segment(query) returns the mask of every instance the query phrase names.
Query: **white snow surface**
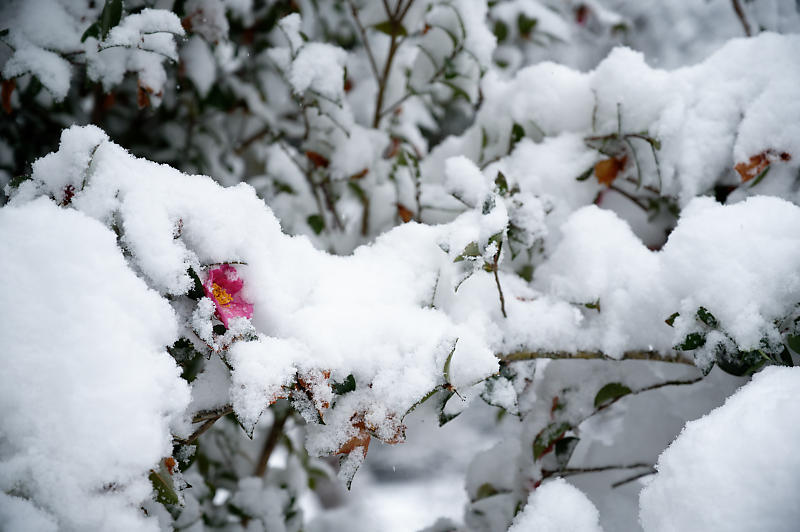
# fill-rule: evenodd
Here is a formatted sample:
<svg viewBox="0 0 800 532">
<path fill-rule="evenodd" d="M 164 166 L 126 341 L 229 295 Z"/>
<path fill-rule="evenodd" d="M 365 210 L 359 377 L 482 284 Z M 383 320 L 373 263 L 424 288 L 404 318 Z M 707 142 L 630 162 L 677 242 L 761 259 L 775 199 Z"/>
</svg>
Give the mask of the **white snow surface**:
<svg viewBox="0 0 800 532">
<path fill-rule="evenodd" d="M 800 439 L 800 426 L 795 402 L 800 392 L 800 367 L 786 368 L 766 368 L 727 400 L 725 404 L 700 419 L 689 422 L 679 436 L 660 457 L 657 466 L 658 474 L 643 490 L 640 497 L 640 520 L 646 532 L 661 532 L 691 530 L 737 532 L 768 530 L 778 532 L 796 530 L 800 517 L 800 509 L 795 495 L 800 487 L 800 456 L 797 452 L 797 443 Z"/>
<path fill-rule="evenodd" d="M 0 492 L 6 492 L 0 504 L 0 520 L 18 530 L 159 530 L 156 521 L 143 515 L 139 506 L 150 497 L 151 487 L 146 474 L 164 457 L 172 453 L 171 430 L 179 425 L 189 400 L 189 389 L 164 347 L 172 342 L 177 332 L 177 323 L 171 307 L 128 268 L 111 231 L 81 212 L 59 208 L 44 197 L 24 205 L 0 210 L 0 266 L 6 274 L 0 299 L 4 311 L 0 331 L 4 344 L 0 355 Z"/>
<path fill-rule="evenodd" d="M 590 500 L 578 489 L 560 478 L 544 484 L 531 493 L 528 502 L 520 514 L 516 516 L 508 532 L 530 532 L 534 531 L 551 532 L 602 532 L 599 522 L 599 515 L 597 510 Z"/>
</svg>

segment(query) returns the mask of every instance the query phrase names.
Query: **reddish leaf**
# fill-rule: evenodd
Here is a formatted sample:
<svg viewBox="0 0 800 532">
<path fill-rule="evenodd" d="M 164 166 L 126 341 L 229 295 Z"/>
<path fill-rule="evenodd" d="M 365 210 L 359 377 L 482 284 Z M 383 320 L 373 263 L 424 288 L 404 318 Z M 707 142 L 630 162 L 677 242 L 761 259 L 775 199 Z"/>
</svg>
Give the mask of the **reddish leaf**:
<svg viewBox="0 0 800 532">
<path fill-rule="evenodd" d="M 368 174 L 369 170 L 369 168 L 364 168 L 363 170 L 357 173 L 350 176 L 351 181 L 352 180 L 356 180 L 360 179 L 364 177 Z"/>
<path fill-rule="evenodd" d="M 328 167 L 330 163 L 328 159 L 322 155 L 316 152 L 312 151 L 306 151 L 305 154 L 306 156 L 311 162 L 315 167 L 319 167 L 326 168 Z"/>
<path fill-rule="evenodd" d="M 14 79 L 8 79 L 2 81 L 2 95 L 1 95 L 3 111 L 7 114 L 11 114 L 12 110 L 11 102 L 11 98 L 16 85 Z"/>
<path fill-rule="evenodd" d="M 172 457 L 168 457 L 164 459 L 164 464 L 169 474 L 172 475 L 174 474 L 174 470 L 176 466 L 176 462 L 174 458 Z"/>
</svg>

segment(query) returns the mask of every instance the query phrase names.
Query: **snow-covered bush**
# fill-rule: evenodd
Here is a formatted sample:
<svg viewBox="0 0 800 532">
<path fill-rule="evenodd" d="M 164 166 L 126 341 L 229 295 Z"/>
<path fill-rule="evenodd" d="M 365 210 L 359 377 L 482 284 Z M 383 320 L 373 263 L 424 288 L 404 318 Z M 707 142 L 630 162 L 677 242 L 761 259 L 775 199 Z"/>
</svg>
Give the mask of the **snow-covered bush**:
<svg viewBox="0 0 800 532">
<path fill-rule="evenodd" d="M 498 414 L 497 435 L 471 451 L 462 520 L 440 519 L 427 530 L 601 530 L 642 526 L 646 530 L 714 530 L 791 529 L 798 518 L 791 497 L 800 483 L 790 405 L 800 350 L 800 74 L 798 8 L 778 0 L 678 2 L 657 6 L 631 1 L 445 0 L 252 2 L 244 0 L 129 1 L 15 0 L 0 7 L 3 120 L 0 124 L 0 267 L 5 274 L 0 325 L 0 521 L 15 530 L 351 530 L 357 526 L 314 508 L 335 504 L 335 482 L 349 487 L 372 446 L 400 444 L 415 417 L 447 423 L 482 400 Z M 683 424 L 708 412 L 764 367 L 771 365 L 708 417 L 691 423 L 654 464 Z M 762 435 L 781 444 L 758 458 L 744 457 Z M 726 474 L 739 459 L 748 463 L 735 478 Z"/>
</svg>

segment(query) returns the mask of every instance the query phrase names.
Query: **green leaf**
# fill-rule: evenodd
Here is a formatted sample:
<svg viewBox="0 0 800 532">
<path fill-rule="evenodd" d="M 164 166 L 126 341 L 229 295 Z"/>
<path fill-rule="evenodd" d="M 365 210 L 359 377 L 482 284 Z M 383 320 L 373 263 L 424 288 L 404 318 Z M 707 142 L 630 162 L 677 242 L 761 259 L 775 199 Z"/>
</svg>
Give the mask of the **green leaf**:
<svg viewBox="0 0 800 532">
<path fill-rule="evenodd" d="M 484 201 L 482 207 L 482 214 L 485 215 L 489 214 L 495 207 L 496 203 L 494 195 L 488 195 Z"/>
<path fill-rule="evenodd" d="M 173 481 L 169 478 L 165 478 L 158 472 L 152 469 L 149 476 L 155 495 L 155 500 L 160 503 L 166 505 L 179 505 L 179 498 L 174 488 Z"/>
<path fill-rule="evenodd" d="M 193 282 L 192 288 L 188 291 L 186 295 L 190 298 L 196 301 L 204 297 L 205 293 L 203 286 L 197 273 L 190 267 L 187 272 Z"/>
<path fill-rule="evenodd" d="M 566 468 L 573 453 L 580 439 L 576 437 L 566 437 L 557 441 L 555 445 L 555 453 L 557 464 L 560 471 Z"/>
<path fill-rule="evenodd" d="M 455 94 L 453 99 L 462 98 L 467 102 L 471 101 L 469 94 L 462 88 L 449 81 L 444 80 L 440 80 L 440 82 L 450 88 Z"/>
<path fill-rule="evenodd" d="M 118 25 L 121 19 L 122 13 L 122 0 L 106 0 L 104 7 L 101 13 L 99 21 L 102 38 L 105 39 L 112 28 Z"/>
<path fill-rule="evenodd" d="M 501 20 L 497 20 L 494 25 L 493 32 L 497 39 L 498 43 L 502 43 L 508 36 L 509 30 L 507 25 Z"/>
<path fill-rule="evenodd" d="M 714 316 L 708 310 L 701 306 L 698 309 L 696 315 L 698 320 L 699 320 L 710 327 L 715 328 L 718 326 L 718 322 Z"/>
<path fill-rule="evenodd" d="M 665 321 L 666 324 L 671 327 L 674 327 L 674 322 L 677 317 L 679 317 L 679 312 L 675 312 L 669 316 Z"/>
<path fill-rule="evenodd" d="M 793 335 L 789 334 L 791 335 L 787 335 L 787 340 L 786 342 L 789 348 L 796 353 L 800 354 L 800 335 Z"/>
<path fill-rule="evenodd" d="M 510 147 L 509 151 L 511 151 L 516 144 L 523 138 L 525 137 L 525 131 L 523 127 L 518 123 L 514 123 L 512 127 Z"/>
<path fill-rule="evenodd" d="M 203 367 L 205 358 L 202 353 L 196 350 L 191 341 L 186 338 L 180 338 L 171 346 L 167 348 L 168 353 L 172 356 L 183 370 L 181 377 L 188 382 L 192 382 Z"/>
<path fill-rule="evenodd" d="M 221 324 L 217 324 L 213 326 L 213 333 L 217 335 L 224 335 L 227 330 L 225 326 Z"/>
<path fill-rule="evenodd" d="M 17 188 L 24 182 L 32 179 L 32 175 L 23 175 L 25 174 L 13 177 L 9 182 L 9 187 L 13 188 Z"/>
<path fill-rule="evenodd" d="M 453 355 L 455 354 L 456 345 L 454 344 L 446 359 L 443 369 L 443 374 L 444 382 L 451 385 L 450 367 Z"/>
<path fill-rule="evenodd" d="M 509 188 L 508 183 L 506 178 L 502 172 L 499 171 L 495 180 L 495 185 L 497 188 L 499 194 L 504 195 L 508 192 Z"/>
<path fill-rule="evenodd" d="M 494 243 L 499 246 L 503 243 L 504 231 L 500 231 L 489 237 L 488 241 L 488 245 Z"/>
<path fill-rule="evenodd" d="M 336 395 L 342 395 L 356 390 L 356 382 L 353 374 L 349 374 L 341 383 L 332 382 L 331 387 Z"/>
<path fill-rule="evenodd" d="M 84 42 L 88 37 L 93 37 L 99 40 L 101 31 L 100 25 L 96 22 L 88 27 L 85 31 L 81 37 L 81 42 Z"/>
<path fill-rule="evenodd" d="M 526 264 L 517 272 L 519 276 L 528 282 L 532 281 L 534 270 L 533 265 L 529 264 Z"/>
<path fill-rule="evenodd" d="M 588 303 L 584 303 L 584 306 L 589 309 L 598 310 L 596 311 L 601 312 L 601 306 L 599 298 L 593 302 Z"/>
<path fill-rule="evenodd" d="M 407 30 L 400 24 L 396 22 L 390 20 L 386 20 L 373 26 L 373 28 L 387 35 L 392 36 L 400 35 L 401 36 L 407 36 Z"/>
<path fill-rule="evenodd" d="M 769 171 L 771 167 L 771 165 L 769 165 L 755 178 L 750 186 L 750 188 L 752 188 L 759 184 L 762 181 Z"/>
<path fill-rule="evenodd" d="M 780 354 L 780 358 L 784 366 L 794 367 L 794 363 L 790 353 L 788 349 L 784 347 Z"/>
<path fill-rule="evenodd" d="M 537 18 L 530 18 L 523 13 L 520 13 L 517 19 L 517 24 L 520 35 L 524 37 L 529 35 L 534 29 L 538 22 Z"/>
<path fill-rule="evenodd" d="M 454 263 L 463 261 L 469 257 L 477 257 L 481 256 L 480 249 L 477 242 L 473 241 L 468 244 L 464 249 L 461 254 L 454 259 Z"/>
<path fill-rule="evenodd" d="M 698 332 L 688 333 L 683 342 L 673 347 L 678 350 L 687 351 L 696 349 L 705 345 L 706 340 L 704 335 Z"/>
<path fill-rule="evenodd" d="M 499 493 L 499 492 L 494 486 L 489 483 L 483 483 L 477 488 L 476 495 L 472 502 L 486 498 L 490 497 Z"/>
<path fill-rule="evenodd" d="M 723 344 L 718 344 L 715 349 L 715 360 L 718 366 L 725 372 L 735 376 L 742 376 L 752 374 L 769 362 L 758 350 L 748 351 L 741 351 L 737 350 L 733 353 L 729 352 Z"/>
<path fill-rule="evenodd" d="M 307 219 L 307 223 L 318 236 L 325 228 L 325 223 L 323 218 L 319 214 L 310 215 Z"/>
<path fill-rule="evenodd" d="M 594 403 L 595 408 L 605 405 L 615 400 L 633 392 L 629 387 L 623 384 L 614 382 L 615 383 L 609 383 L 602 387 L 595 396 Z"/>
<path fill-rule="evenodd" d="M 533 443 L 533 454 L 534 460 L 539 460 L 545 454 L 553 450 L 554 445 L 558 440 L 562 438 L 565 433 L 572 428 L 570 424 L 566 422 L 555 422 L 542 429 L 536 437 Z"/>
<path fill-rule="evenodd" d="M 582 173 L 580 176 L 576 177 L 577 182 L 578 181 L 585 181 L 590 178 L 594 171 L 594 166 L 592 166 Z"/>
<path fill-rule="evenodd" d="M 439 399 L 438 410 L 439 414 L 438 418 L 440 427 L 447 423 L 456 418 L 461 413 L 449 414 L 445 413 L 445 407 L 448 401 L 455 395 L 455 390 L 445 390 L 442 391 L 439 395 Z"/>
<path fill-rule="evenodd" d="M 277 193 L 285 193 L 294 195 L 295 193 L 294 189 L 288 184 L 278 180 L 273 180 L 273 185 Z"/>
</svg>

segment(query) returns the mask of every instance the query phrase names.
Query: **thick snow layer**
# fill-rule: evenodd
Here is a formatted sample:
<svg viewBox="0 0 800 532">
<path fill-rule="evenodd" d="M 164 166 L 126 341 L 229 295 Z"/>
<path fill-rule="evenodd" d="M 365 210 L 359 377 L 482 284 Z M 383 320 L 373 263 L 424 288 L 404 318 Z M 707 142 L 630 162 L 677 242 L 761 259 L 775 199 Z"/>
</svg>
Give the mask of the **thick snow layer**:
<svg viewBox="0 0 800 532">
<path fill-rule="evenodd" d="M 436 294 L 439 275 L 447 279 L 457 267 L 439 245 L 454 229 L 408 224 L 379 238 L 372 246 L 360 248 L 350 257 L 332 256 L 315 249 L 307 239 L 283 235 L 275 217 L 247 184 L 225 189 L 206 177 L 185 175 L 171 168 L 132 157 L 95 127 L 74 127 L 63 132 L 61 149 L 35 162 L 32 179 L 21 186 L 11 203 L 20 205 L 43 193 L 65 202 L 67 189 L 72 186 L 71 206 L 120 231 L 120 243 L 129 251 L 131 264 L 160 292 L 178 295 L 190 288 L 189 266 L 202 273 L 205 265 L 227 261 L 244 262 L 237 267 L 244 282 L 243 297 L 254 304 L 253 326 L 260 336 L 255 340 L 235 342 L 223 355 L 233 368 L 231 398 L 239 419 L 250 429 L 266 406 L 283 393 L 295 373 L 329 371 L 331 380 L 340 382 L 353 373 L 358 390 L 341 398 L 309 440 L 310 451 L 332 453 L 352 436 L 351 417 L 360 414 L 378 437 L 392 440 L 401 428 L 402 415 L 421 397 L 444 381 L 444 364 L 455 345 L 449 371 L 450 383 L 462 390 L 496 371 L 497 362 L 480 332 L 450 319 L 445 312 L 429 307 Z M 199 305 L 192 324 L 196 332 L 209 344 L 212 308 L 203 313 Z M 462 219 L 457 234 L 481 234 L 472 216 Z M 202 397 L 215 396 L 204 387 Z"/>
<path fill-rule="evenodd" d="M 602 532 L 599 522 L 599 515 L 597 510 L 588 498 L 579 490 L 561 478 L 541 485 L 530 496 L 527 504 L 521 513 L 516 516 L 508 532 L 546 531 L 551 532 Z"/>
<path fill-rule="evenodd" d="M 797 443 L 800 439 L 796 400 L 800 391 L 800 368 L 767 368 L 718 408 L 702 418 L 688 423 L 680 435 L 661 456 L 657 465 L 658 474 L 642 492 L 640 499 L 640 518 L 646 532 L 661 532 L 690 530 L 741 532 L 756 530 L 794 531 L 800 521 L 800 507 L 797 503 L 796 494 L 800 488 L 800 456 L 797 452 Z"/>
<path fill-rule="evenodd" d="M 0 477 L 3 523 L 23 522 L 32 529 L 46 530 L 47 523 L 56 523 L 59 530 L 158 530 L 155 520 L 146 518 L 138 506 L 150 498 L 151 487 L 146 473 L 172 452 L 171 427 L 179 421 L 189 401 L 189 391 L 174 362 L 163 347 L 174 342 L 178 328 L 172 308 L 129 269 L 111 231 L 82 213 L 57 207 L 45 197 L 27 204 L 0 210 L 0 264 L 6 279 L 0 292 L 0 305 L 4 310 L 0 326 L 3 348 L 0 353 Z"/>
<path fill-rule="evenodd" d="M 658 172 L 648 144 L 636 137 L 631 140 L 637 152 L 637 165 L 641 165 L 643 184 L 677 197 L 683 206 L 718 182 L 733 184 L 732 166 L 768 150 L 787 153 L 794 157 L 790 161 L 773 165 L 772 173 L 788 176 L 800 165 L 800 142 L 797 127 L 798 104 L 791 91 L 800 81 L 800 67 L 795 59 L 800 36 L 763 33 L 754 38 L 731 40 L 707 59 L 693 66 L 668 71 L 650 67 L 641 53 L 622 47 L 614 49 L 594 70 L 585 74 L 555 63 L 544 62 L 521 69 L 509 81 L 490 71 L 481 83 L 484 99 L 475 123 L 461 137 L 453 137 L 440 144 L 423 164 L 425 176 L 442 176 L 446 158 L 461 154 L 479 162 L 502 159 L 486 168 L 487 177 L 493 180 L 498 168 L 525 190 L 540 194 L 551 193 L 540 185 L 549 173 L 563 172 L 569 159 L 585 161 L 566 183 L 559 181 L 558 188 L 592 189 L 591 185 L 573 180 L 600 158 L 586 160 L 587 146 L 582 142 L 572 144 L 570 157 L 553 158 L 553 164 L 514 165 L 513 160 L 535 160 L 535 154 L 526 157 L 523 152 L 537 149 L 538 143 L 519 144 L 511 157 L 506 157 L 513 124 L 519 124 L 531 138 L 546 135 L 546 143 L 565 135 L 579 134 L 581 139 L 618 133 L 646 133 L 660 141 Z M 795 198 L 796 191 L 785 191 L 787 197 Z"/>
</svg>

